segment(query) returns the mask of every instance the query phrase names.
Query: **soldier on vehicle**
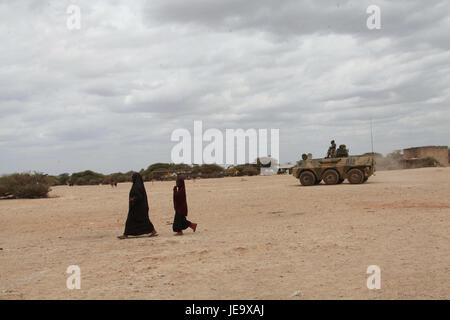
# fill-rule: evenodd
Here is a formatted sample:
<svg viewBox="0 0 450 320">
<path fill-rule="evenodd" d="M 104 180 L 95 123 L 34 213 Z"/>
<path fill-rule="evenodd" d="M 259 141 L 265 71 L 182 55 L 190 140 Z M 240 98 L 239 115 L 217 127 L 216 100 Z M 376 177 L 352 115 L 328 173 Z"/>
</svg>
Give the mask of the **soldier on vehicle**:
<svg viewBox="0 0 450 320">
<path fill-rule="evenodd" d="M 332 140 L 331 143 L 331 145 L 328 150 L 326 158 L 332 158 L 336 157 L 336 144 L 334 140 Z"/>
<path fill-rule="evenodd" d="M 336 152 L 336 156 L 337 158 L 348 157 L 349 153 L 349 150 L 345 147 L 347 146 L 343 144 L 341 145 L 340 145 Z"/>
</svg>

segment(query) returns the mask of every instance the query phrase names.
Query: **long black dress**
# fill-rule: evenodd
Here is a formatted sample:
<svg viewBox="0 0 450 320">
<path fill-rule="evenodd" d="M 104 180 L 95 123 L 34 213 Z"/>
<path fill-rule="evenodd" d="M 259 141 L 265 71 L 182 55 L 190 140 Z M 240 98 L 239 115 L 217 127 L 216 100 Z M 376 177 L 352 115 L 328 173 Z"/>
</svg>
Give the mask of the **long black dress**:
<svg viewBox="0 0 450 320">
<path fill-rule="evenodd" d="M 188 210 L 186 197 L 185 184 L 184 179 L 178 177 L 177 182 L 177 187 L 174 188 L 173 193 L 173 198 L 175 214 L 174 218 L 173 227 L 173 232 L 180 232 L 190 227 L 191 223 L 188 219 L 187 221 Z"/>
<path fill-rule="evenodd" d="M 145 188 L 142 177 L 139 173 L 134 173 L 132 179 L 133 185 L 130 191 L 129 198 L 129 210 L 124 233 L 125 236 L 136 236 L 151 233 L 155 230 L 153 225 L 150 220 L 148 213 L 149 209 L 146 191 Z"/>
</svg>

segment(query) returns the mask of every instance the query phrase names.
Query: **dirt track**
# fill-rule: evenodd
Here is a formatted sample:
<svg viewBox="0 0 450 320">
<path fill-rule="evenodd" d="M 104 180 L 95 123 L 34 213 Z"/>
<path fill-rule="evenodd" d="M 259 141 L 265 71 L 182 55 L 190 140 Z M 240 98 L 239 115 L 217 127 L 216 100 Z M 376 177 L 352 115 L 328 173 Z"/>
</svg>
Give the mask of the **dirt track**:
<svg viewBox="0 0 450 320">
<path fill-rule="evenodd" d="M 121 184 L 114 189 L 109 186 L 54 187 L 50 199 L 0 201 L 0 299 L 342 299 L 450 299 L 450 198 L 450 168 L 428 168 L 411 170 L 379 172 L 365 184 L 303 187 L 292 176 L 248 177 L 187 181 L 189 219 L 199 223 L 198 232 L 187 231 L 184 237 L 174 237 L 171 228 L 173 215 L 172 198 L 172 182 L 146 183 L 150 206 L 150 216 L 160 235 L 155 238 L 117 240 L 116 236 L 122 234 L 127 213 L 129 184 Z M 66 267 L 77 264 L 81 269 L 81 290 L 67 290 L 66 285 Z M 369 290 L 366 286 L 368 265 L 378 265 L 381 269 L 381 290 Z"/>
</svg>

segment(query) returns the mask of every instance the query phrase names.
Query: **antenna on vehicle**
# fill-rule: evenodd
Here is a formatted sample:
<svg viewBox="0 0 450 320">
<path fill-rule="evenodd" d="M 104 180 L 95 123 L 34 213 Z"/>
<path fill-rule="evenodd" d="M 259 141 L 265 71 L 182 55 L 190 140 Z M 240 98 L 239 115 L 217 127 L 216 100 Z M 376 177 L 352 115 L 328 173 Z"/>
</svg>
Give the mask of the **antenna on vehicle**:
<svg viewBox="0 0 450 320">
<path fill-rule="evenodd" d="M 370 121 L 371 137 L 371 146 L 372 152 L 371 150 L 372 154 L 372 163 L 373 173 L 375 176 L 375 168 L 374 157 L 375 159 L 373 144 L 373 120 L 371 117 Z"/>
<path fill-rule="evenodd" d="M 371 142 L 372 156 L 374 152 L 373 143 L 373 130 L 372 117 L 370 121 L 371 135 Z"/>
</svg>

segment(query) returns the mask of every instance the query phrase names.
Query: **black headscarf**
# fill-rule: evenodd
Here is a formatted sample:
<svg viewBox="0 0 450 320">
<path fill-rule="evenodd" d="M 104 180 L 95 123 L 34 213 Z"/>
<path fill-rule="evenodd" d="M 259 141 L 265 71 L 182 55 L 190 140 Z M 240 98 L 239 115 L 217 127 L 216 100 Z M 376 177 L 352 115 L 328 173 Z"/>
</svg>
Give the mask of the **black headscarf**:
<svg viewBox="0 0 450 320">
<path fill-rule="evenodd" d="M 130 196 L 134 195 L 140 198 L 144 201 L 145 205 L 145 206 L 148 210 L 148 204 L 147 195 L 143 180 L 141 175 L 140 174 L 135 172 L 132 176 L 132 180 L 133 184 L 131 189 L 130 192 Z"/>
</svg>

